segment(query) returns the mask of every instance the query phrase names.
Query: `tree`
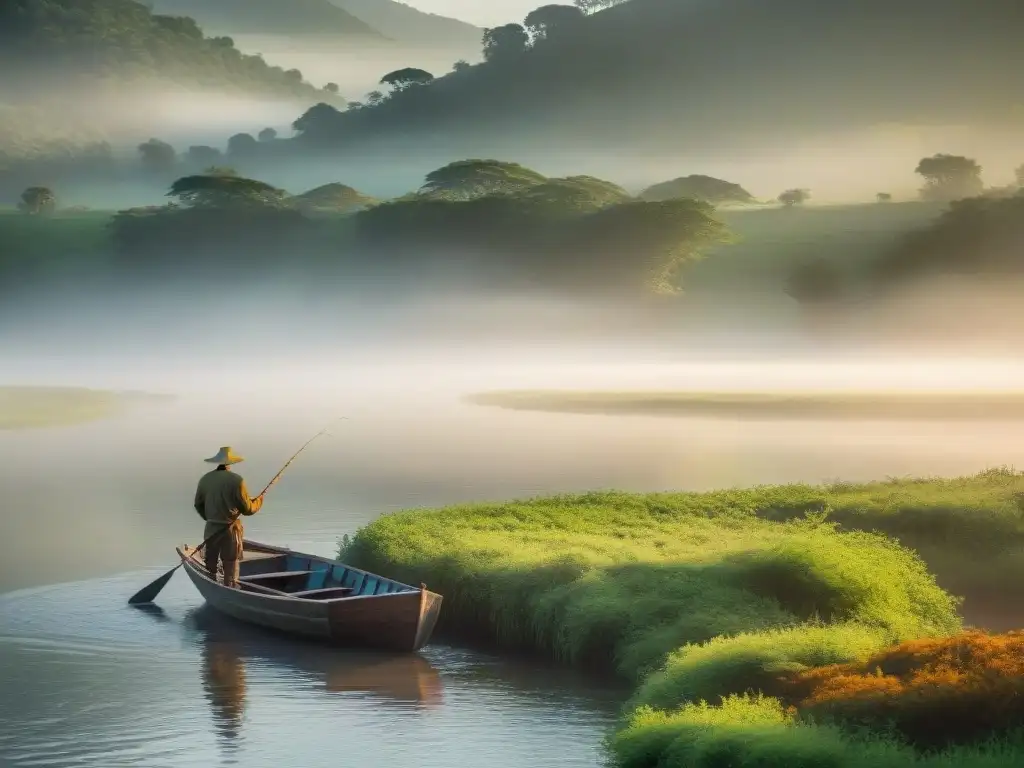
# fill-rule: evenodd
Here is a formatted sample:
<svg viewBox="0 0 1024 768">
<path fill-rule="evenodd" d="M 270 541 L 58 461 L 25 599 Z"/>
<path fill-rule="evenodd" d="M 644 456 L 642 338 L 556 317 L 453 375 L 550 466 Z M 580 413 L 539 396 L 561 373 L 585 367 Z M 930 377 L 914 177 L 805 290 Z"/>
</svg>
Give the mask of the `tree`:
<svg viewBox="0 0 1024 768">
<path fill-rule="evenodd" d="M 377 89 L 366 94 L 365 101 L 366 105 L 372 107 L 378 106 L 386 100 L 387 96 L 382 92 Z"/>
<path fill-rule="evenodd" d="M 330 104 L 321 102 L 309 108 L 309 109 L 293 122 L 293 129 L 306 136 L 319 138 L 331 134 L 342 113 Z M 350 108 L 358 102 L 349 103 Z"/>
<path fill-rule="evenodd" d="M 261 181 L 242 177 L 232 174 L 201 174 L 179 178 L 172 185 L 167 195 L 178 199 L 180 205 L 191 208 L 215 208 L 269 206 L 279 206 L 287 196 L 285 192 Z"/>
<path fill-rule="evenodd" d="M 879 203 L 886 203 L 892 201 L 892 195 L 889 193 L 880 192 L 876 194 L 876 201 Z"/>
<path fill-rule="evenodd" d="M 777 199 L 780 203 L 787 207 L 792 207 L 796 205 L 801 205 L 811 198 L 810 191 L 806 189 L 795 188 L 784 191 L 780 194 Z"/>
<path fill-rule="evenodd" d="M 702 249 L 711 244 L 728 240 L 729 234 L 724 224 L 713 216 L 714 209 L 710 204 L 692 199 L 682 199 L 657 202 L 633 201 L 607 207 L 581 218 L 572 242 L 573 249 L 581 255 L 589 277 L 599 277 L 608 285 L 628 285 L 639 277 L 643 286 L 656 292 L 672 294 L 679 292 L 682 269 L 700 256 Z"/>
<path fill-rule="evenodd" d="M 579 7 L 568 5 L 550 4 L 538 8 L 528 14 L 524 20 L 524 26 L 529 32 L 534 42 L 539 40 L 550 39 L 566 34 L 577 28 L 584 16 L 583 12 Z"/>
<path fill-rule="evenodd" d="M 156 173 L 162 173 L 172 170 L 175 166 L 177 159 L 176 153 L 171 144 L 152 138 L 147 141 L 138 145 L 141 162 L 145 170 Z"/>
<path fill-rule="evenodd" d="M 258 136 L 258 140 L 265 143 L 274 141 L 278 137 L 278 133 L 275 129 L 268 127 L 259 132 Z"/>
<path fill-rule="evenodd" d="M 529 45 L 529 36 L 522 25 L 511 23 L 497 27 L 484 29 L 482 39 L 484 57 L 486 61 L 503 61 L 512 59 L 525 52 Z"/>
<path fill-rule="evenodd" d="M 411 87 L 428 84 L 435 79 L 431 73 L 422 69 L 414 68 L 405 68 L 393 71 L 383 76 L 379 83 L 391 86 L 394 90 L 399 91 L 405 90 Z"/>
<path fill-rule="evenodd" d="M 191 166 L 198 167 L 205 167 L 214 165 L 221 160 L 222 154 L 220 150 L 214 147 L 203 145 L 194 145 L 189 147 L 186 153 L 186 160 Z"/>
<path fill-rule="evenodd" d="M 617 5 L 627 0 L 574 0 L 574 4 L 584 12 L 589 13 Z"/>
<path fill-rule="evenodd" d="M 462 72 L 467 70 L 471 68 L 471 65 L 466 61 L 461 59 L 452 64 L 452 72 Z"/>
<path fill-rule="evenodd" d="M 451 200 L 467 200 L 495 193 L 513 193 L 534 185 L 540 184 L 548 180 L 542 174 L 518 164 L 490 159 L 470 159 L 451 163 L 427 174 L 424 185 L 420 188 L 420 194 Z"/>
<path fill-rule="evenodd" d="M 292 197 L 290 202 L 300 210 L 309 213 L 329 212 L 334 213 L 346 213 L 365 208 L 376 203 L 376 199 L 366 195 L 351 187 L 340 183 L 331 183 L 317 187 L 299 195 Z"/>
<path fill-rule="evenodd" d="M 323 90 L 330 93 L 337 95 L 339 92 L 339 86 L 333 82 L 329 82 L 324 86 Z"/>
<path fill-rule="evenodd" d="M 727 203 L 750 203 L 754 201 L 753 196 L 740 185 L 705 175 L 690 175 L 653 185 L 642 191 L 639 195 L 642 200 L 653 201 L 688 198 L 700 200 L 716 205 Z"/>
<path fill-rule="evenodd" d="M 985 189 L 981 176 L 982 168 L 975 160 L 966 157 L 944 154 L 937 154 L 930 157 L 922 158 L 914 171 L 925 179 L 926 185 L 921 191 L 921 196 L 926 199 L 941 200 L 951 200 L 979 195 Z"/>
<path fill-rule="evenodd" d="M 300 70 L 293 68 L 284 72 L 284 76 L 287 81 L 291 83 L 298 84 L 302 83 L 303 79 L 303 75 Z"/>
<path fill-rule="evenodd" d="M 53 213 L 56 208 L 56 198 L 54 193 L 50 188 L 42 186 L 32 186 L 22 192 L 18 206 L 19 210 L 30 215 L 48 215 Z"/>
<path fill-rule="evenodd" d="M 231 156 L 240 157 L 253 154 L 257 146 L 258 142 L 251 134 L 245 133 L 239 133 L 229 137 L 227 145 L 227 154 Z"/>
<path fill-rule="evenodd" d="M 631 196 L 619 186 L 611 182 L 589 176 L 575 176 L 563 178 L 553 178 L 526 188 L 520 194 L 525 201 L 544 206 L 553 212 L 563 214 L 567 212 L 583 213 L 596 211 L 614 205 L 620 204 L 631 200 Z"/>
<path fill-rule="evenodd" d="M 1017 168 L 1015 172 L 1016 182 L 1019 187 L 1024 188 L 1024 163 L 1021 166 Z"/>
</svg>

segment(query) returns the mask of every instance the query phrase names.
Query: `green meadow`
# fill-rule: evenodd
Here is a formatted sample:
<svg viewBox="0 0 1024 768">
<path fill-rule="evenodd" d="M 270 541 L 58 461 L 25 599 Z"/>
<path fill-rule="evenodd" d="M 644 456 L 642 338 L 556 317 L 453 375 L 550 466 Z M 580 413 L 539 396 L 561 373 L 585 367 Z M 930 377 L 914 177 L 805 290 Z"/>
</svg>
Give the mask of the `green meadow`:
<svg viewBox="0 0 1024 768">
<path fill-rule="evenodd" d="M 894 734 L 805 718 L 782 698 L 781 679 L 808 669 L 863 660 L 893 644 L 924 638 L 947 638 L 961 632 L 972 600 L 993 597 L 1024 605 L 1024 519 L 1018 499 L 1024 498 L 1024 475 L 1001 468 L 966 478 L 897 480 L 866 484 L 796 485 L 697 493 L 632 494 L 605 492 L 387 514 L 342 543 L 341 558 L 404 580 L 422 581 L 445 596 L 441 631 L 510 651 L 538 653 L 578 667 L 608 672 L 630 681 L 635 689 L 607 746 L 617 765 L 629 768 L 747 766 L 1011 766 L 1024 759 L 1024 739 L 1013 729 L 993 732 L 993 742 L 957 744 L 932 753 L 913 749 Z"/>
</svg>

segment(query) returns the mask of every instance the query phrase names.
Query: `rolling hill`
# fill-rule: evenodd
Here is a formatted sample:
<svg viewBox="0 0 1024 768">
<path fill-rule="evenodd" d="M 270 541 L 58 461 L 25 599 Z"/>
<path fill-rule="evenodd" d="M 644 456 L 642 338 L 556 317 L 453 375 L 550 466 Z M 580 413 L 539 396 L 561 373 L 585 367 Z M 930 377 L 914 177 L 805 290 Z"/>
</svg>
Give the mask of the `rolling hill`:
<svg viewBox="0 0 1024 768">
<path fill-rule="evenodd" d="M 157 12 L 193 17 L 205 29 L 212 33 L 226 35 L 258 34 L 265 35 L 306 35 L 363 38 L 379 41 L 382 36 L 379 31 L 341 7 L 326 0 L 149 0 Z"/>
<path fill-rule="evenodd" d="M 52 98 L 59 94 L 106 90 L 116 93 L 128 84 L 153 85 L 160 83 L 188 89 L 201 89 L 311 101 L 329 96 L 303 80 L 300 73 L 286 71 L 236 49 L 229 38 L 208 38 L 192 18 L 160 15 L 134 0 L 9 0 L 0 4 L 0 64 L 5 74 L 0 90 L 8 100 Z"/>
<path fill-rule="evenodd" d="M 654 155 L 683 148 L 695 153 L 883 124 L 970 124 L 1020 119 L 1019 95 L 1024 89 L 1024 50 L 1017 33 L 1024 28 L 1024 3 L 1014 0 L 842 0 L 826 3 L 815 0 L 691 0 L 632 0 L 583 18 L 573 30 L 523 50 L 510 46 L 483 64 L 440 78 L 423 90 L 414 89 L 373 108 L 331 117 L 333 125 L 317 125 L 316 142 L 349 147 L 399 134 L 404 142 L 417 135 L 448 152 L 509 153 L 517 147 L 566 146 L 585 151 L 635 145 Z"/>
<path fill-rule="evenodd" d="M 335 5 L 351 13 L 388 37 L 407 45 L 417 47 L 465 48 L 476 52 L 480 49 L 483 29 L 456 19 L 421 11 L 397 0 L 329 0 Z"/>
</svg>

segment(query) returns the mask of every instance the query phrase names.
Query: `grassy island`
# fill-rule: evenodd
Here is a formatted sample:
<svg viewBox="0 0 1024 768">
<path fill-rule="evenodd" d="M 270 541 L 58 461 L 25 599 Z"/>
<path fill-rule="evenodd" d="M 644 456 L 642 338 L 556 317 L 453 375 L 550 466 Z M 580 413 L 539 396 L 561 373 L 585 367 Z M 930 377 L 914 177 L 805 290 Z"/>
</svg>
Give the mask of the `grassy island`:
<svg viewBox="0 0 1024 768">
<path fill-rule="evenodd" d="M 71 387 L 0 386 L 0 430 L 6 430 L 69 426 L 105 419 L 122 414 L 129 408 L 143 402 L 165 402 L 168 396 L 136 392 L 120 392 Z"/>
<path fill-rule="evenodd" d="M 1020 505 L 1024 475 L 1001 469 L 959 479 L 896 480 L 869 484 L 797 485 L 702 493 L 596 493 L 388 514 L 342 542 L 343 558 L 392 576 L 427 583 L 446 597 L 442 629 L 501 648 L 538 652 L 580 667 L 602 670 L 630 679 L 636 688 L 608 745 L 617 764 L 629 768 L 689 766 L 1012 766 L 1024 760 L 1021 635 L 990 635 L 963 627 L 959 599 L 946 589 L 953 584 L 968 602 L 998 597 L 1010 605 L 1022 591 L 1024 527 Z"/>
</svg>

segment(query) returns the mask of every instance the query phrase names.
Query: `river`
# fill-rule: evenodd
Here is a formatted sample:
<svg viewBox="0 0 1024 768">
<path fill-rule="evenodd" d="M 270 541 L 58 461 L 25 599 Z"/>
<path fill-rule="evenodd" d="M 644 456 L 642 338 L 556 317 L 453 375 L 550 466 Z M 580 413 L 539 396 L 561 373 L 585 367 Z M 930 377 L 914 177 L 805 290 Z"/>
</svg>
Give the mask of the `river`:
<svg viewBox="0 0 1024 768">
<path fill-rule="evenodd" d="M 82 370 L 73 384 L 173 391 L 179 399 L 115 419 L 73 427 L 0 433 L 0 473 L 4 502 L 0 530 L 0 765 L 21 766 L 350 766 L 402 765 L 406 768 L 472 766 L 598 766 L 602 759 L 601 742 L 625 694 L 621 686 L 531 662 L 507 660 L 438 643 L 405 660 L 299 645 L 234 623 L 205 610 L 187 579 L 178 574 L 149 611 L 128 608 L 126 597 L 174 563 L 173 545 L 196 539 L 202 528 L 190 504 L 203 459 L 227 443 L 248 458 L 240 468 L 255 491 L 303 441 L 336 416 L 347 416 L 294 464 L 247 527 L 248 537 L 331 556 L 340 537 L 385 512 L 406 508 L 595 488 L 694 489 L 792 481 L 855 480 L 907 474 L 960 474 L 998 465 L 1021 465 L 1024 454 L 1016 423 L 788 423 L 519 413 L 462 405 L 457 396 L 501 382 L 510 387 L 535 385 L 542 376 L 475 367 L 475 376 L 439 375 L 434 365 L 311 370 L 282 379 L 270 366 L 256 381 L 201 364 L 183 373 L 136 365 L 115 375 L 101 365 Z M 634 369 L 632 379 L 679 387 L 679 379 Z M 66 372 L 38 369 L 30 380 L 41 383 L 67 382 Z M 591 373 L 558 381 L 580 387 Z"/>
</svg>

